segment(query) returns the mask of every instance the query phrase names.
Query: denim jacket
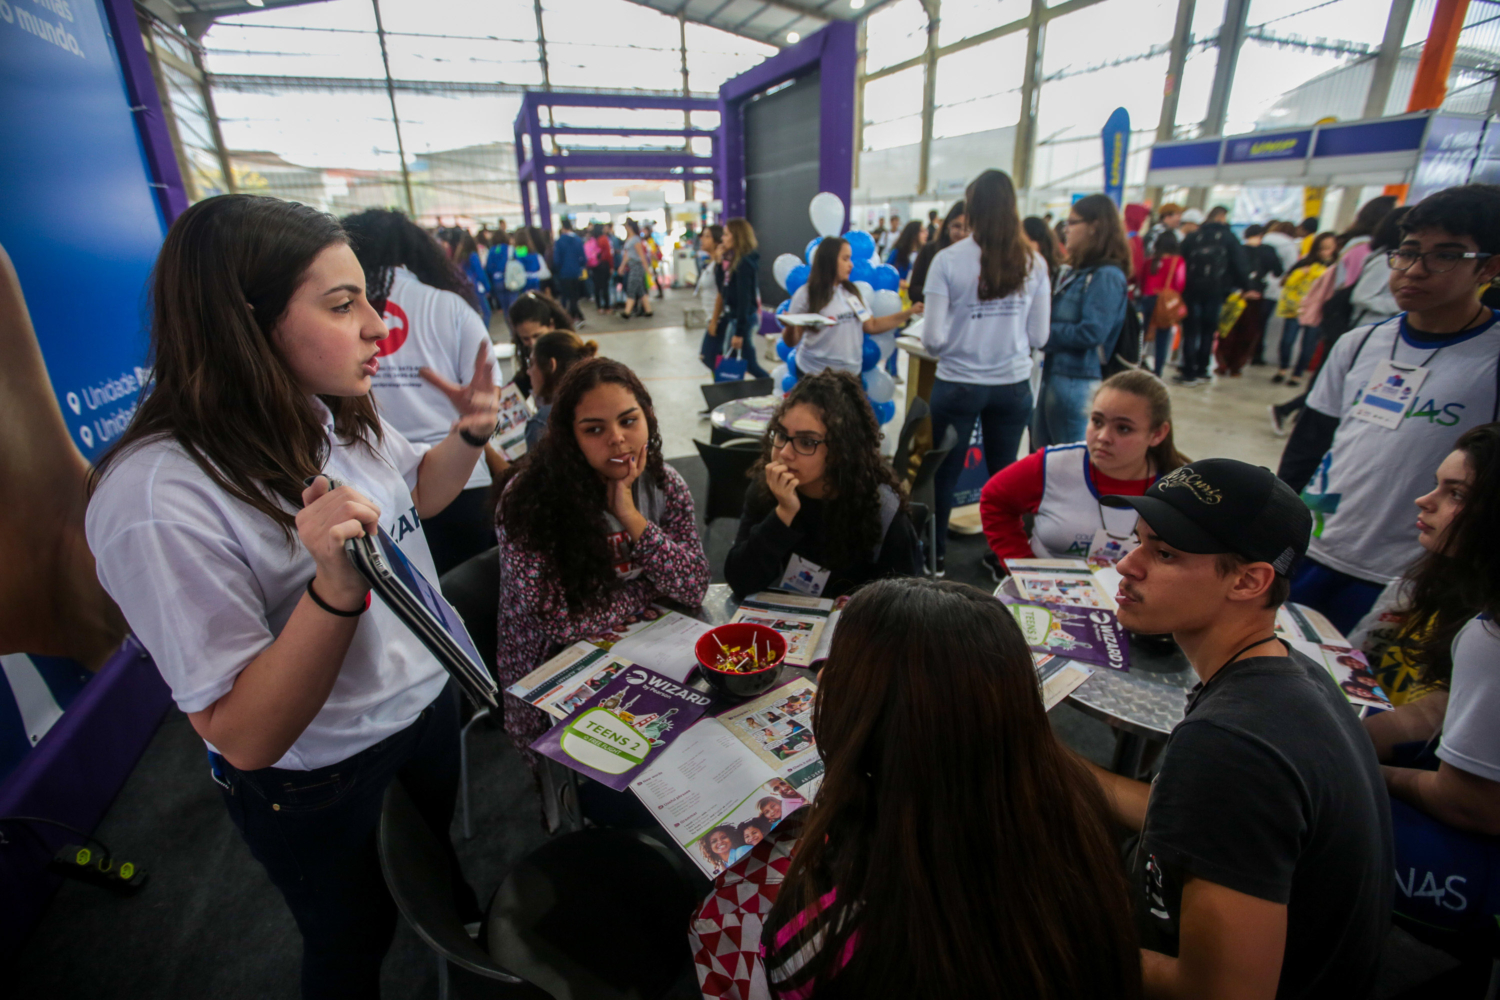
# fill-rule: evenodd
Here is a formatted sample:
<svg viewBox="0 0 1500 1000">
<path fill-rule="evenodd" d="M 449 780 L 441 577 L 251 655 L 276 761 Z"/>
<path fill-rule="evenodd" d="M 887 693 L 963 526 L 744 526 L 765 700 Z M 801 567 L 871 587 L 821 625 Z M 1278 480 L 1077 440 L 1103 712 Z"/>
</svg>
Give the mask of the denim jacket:
<svg viewBox="0 0 1500 1000">
<path fill-rule="evenodd" d="M 1070 269 L 1061 276 L 1053 296 L 1049 339 L 1044 349 L 1046 374 L 1093 380 L 1101 379 L 1100 349 L 1105 348 L 1105 357 L 1113 352 L 1125 319 L 1126 297 L 1126 277 L 1124 271 L 1115 264 L 1105 264 L 1081 270 Z"/>
</svg>

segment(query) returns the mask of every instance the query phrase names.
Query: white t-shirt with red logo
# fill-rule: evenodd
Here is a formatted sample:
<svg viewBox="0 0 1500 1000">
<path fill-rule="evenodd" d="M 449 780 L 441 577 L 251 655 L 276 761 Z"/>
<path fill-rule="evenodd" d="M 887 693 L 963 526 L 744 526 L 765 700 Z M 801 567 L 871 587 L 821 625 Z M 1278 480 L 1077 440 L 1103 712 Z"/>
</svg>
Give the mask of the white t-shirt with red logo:
<svg viewBox="0 0 1500 1000">
<path fill-rule="evenodd" d="M 473 377 L 475 359 L 481 345 L 488 347 L 490 340 L 481 317 L 458 294 L 426 286 L 402 266 L 395 269 L 383 316 L 390 334 L 378 344 L 380 369 L 373 379 L 373 394 L 381 417 L 415 444 L 434 445 L 445 438 L 458 414 L 444 393 L 420 378 L 420 369 L 427 366 L 454 383 L 467 384 Z M 486 462 L 478 460 L 465 488 L 485 487 L 492 481 Z M 489 360 L 494 375 L 494 359 Z"/>
</svg>

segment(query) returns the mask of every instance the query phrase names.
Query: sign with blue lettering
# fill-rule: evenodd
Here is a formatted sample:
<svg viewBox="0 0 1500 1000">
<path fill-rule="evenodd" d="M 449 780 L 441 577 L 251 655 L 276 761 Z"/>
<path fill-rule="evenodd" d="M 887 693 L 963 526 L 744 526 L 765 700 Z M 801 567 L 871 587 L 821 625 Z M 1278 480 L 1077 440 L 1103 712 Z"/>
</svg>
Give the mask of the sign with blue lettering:
<svg viewBox="0 0 1500 1000">
<path fill-rule="evenodd" d="M 1435 191 L 1468 183 L 1485 133 L 1486 120 L 1435 114 L 1430 121 L 1407 201 L 1413 205 Z"/>
<path fill-rule="evenodd" d="M 1103 147 L 1104 193 L 1112 199 L 1117 207 L 1122 206 L 1130 138 L 1130 121 L 1128 111 L 1120 106 L 1112 112 L 1103 128 L 1101 135 Z"/>
<path fill-rule="evenodd" d="M 1500 121 L 1492 121 L 1487 123 L 1469 180 L 1472 183 L 1482 183 L 1491 184 L 1500 183 Z"/>
<path fill-rule="evenodd" d="M 1302 159 L 1306 157 L 1313 134 L 1311 129 L 1289 132 L 1277 132 L 1265 134 L 1253 134 L 1230 138 L 1225 141 L 1223 164 Z"/>
<path fill-rule="evenodd" d="M 0 242 L 13 260 L 54 392 L 74 443 L 93 460 L 129 424 L 147 369 L 143 294 L 164 230 L 105 16 L 95 0 L 5 0 L 0 3 L 0 105 L 6 109 L 5 141 L 0 144 L 0 190 L 5 191 L 5 209 L 0 214 Z"/>
</svg>

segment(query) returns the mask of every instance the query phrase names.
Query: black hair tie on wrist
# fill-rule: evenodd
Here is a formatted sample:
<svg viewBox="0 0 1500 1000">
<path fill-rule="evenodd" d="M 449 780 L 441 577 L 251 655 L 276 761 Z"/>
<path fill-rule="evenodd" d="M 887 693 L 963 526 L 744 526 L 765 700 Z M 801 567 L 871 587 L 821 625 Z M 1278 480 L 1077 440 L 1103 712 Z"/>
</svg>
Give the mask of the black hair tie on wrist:
<svg viewBox="0 0 1500 1000">
<path fill-rule="evenodd" d="M 487 445 L 494 432 L 493 429 L 490 434 L 483 437 L 471 434 L 466 428 L 459 428 L 459 435 L 466 443 L 473 447 L 481 448 Z M 499 427 L 498 419 L 495 430 Z"/>
<path fill-rule="evenodd" d="M 340 617 L 349 618 L 358 617 L 367 611 L 370 605 L 370 595 L 367 591 L 363 605 L 359 609 L 352 611 L 345 611 L 333 607 L 320 598 L 313 586 L 313 580 L 309 579 L 306 590 L 308 595 L 319 608 L 328 613 Z"/>
</svg>

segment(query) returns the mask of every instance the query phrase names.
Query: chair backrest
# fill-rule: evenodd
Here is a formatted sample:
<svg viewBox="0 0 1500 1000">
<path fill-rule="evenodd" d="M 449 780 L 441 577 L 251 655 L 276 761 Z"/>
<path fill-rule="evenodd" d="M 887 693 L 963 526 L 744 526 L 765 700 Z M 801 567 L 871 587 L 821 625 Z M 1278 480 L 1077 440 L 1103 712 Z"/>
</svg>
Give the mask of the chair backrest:
<svg viewBox="0 0 1500 1000">
<path fill-rule="evenodd" d="M 942 439 L 936 446 L 925 453 L 919 466 L 909 495 L 911 500 L 924 504 L 930 508 L 936 509 L 935 491 L 933 485 L 936 471 L 954 447 L 958 447 L 958 438 L 956 429 L 950 425 L 946 429 Z"/>
<path fill-rule="evenodd" d="M 925 504 L 918 502 L 908 502 L 908 514 L 913 527 L 919 538 L 924 537 L 925 529 L 928 521 L 931 516 L 931 509 Z"/>
<path fill-rule="evenodd" d="M 483 661 L 492 668 L 496 663 L 498 637 L 496 611 L 498 605 L 500 581 L 498 558 L 498 547 L 493 547 L 454 567 L 442 575 L 439 581 L 443 595 L 459 614 Z"/>
<path fill-rule="evenodd" d="M 893 461 L 893 470 L 898 480 L 904 481 L 907 477 L 910 458 L 910 449 L 912 438 L 921 422 L 930 416 L 930 408 L 928 402 L 917 396 L 911 402 L 899 433 Z"/>
<path fill-rule="evenodd" d="M 761 442 L 757 439 L 744 438 L 733 440 L 722 445 L 715 445 L 693 440 L 706 467 L 708 475 L 708 494 L 702 513 L 705 525 L 720 517 L 740 518 L 742 512 L 745 494 L 749 484 L 747 473 L 761 453 Z"/>
<path fill-rule="evenodd" d="M 736 381 L 720 382 L 705 384 L 700 387 L 707 407 L 711 410 L 729 401 L 748 397 L 770 395 L 773 391 L 773 380 L 768 377 L 757 379 L 747 379 Z"/>
<path fill-rule="evenodd" d="M 385 881 L 401 913 L 419 937 L 441 957 L 477 975 L 524 988 L 517 995 L 535 996 L 526 981 L 494 962 L 485 950 L 468 936 L 454 899 L 448 858 L 437 837 L 418 810 L 399 778 L 392 780 L 385 794 L 378 832 L 378 852 Z"/>
</svg>

